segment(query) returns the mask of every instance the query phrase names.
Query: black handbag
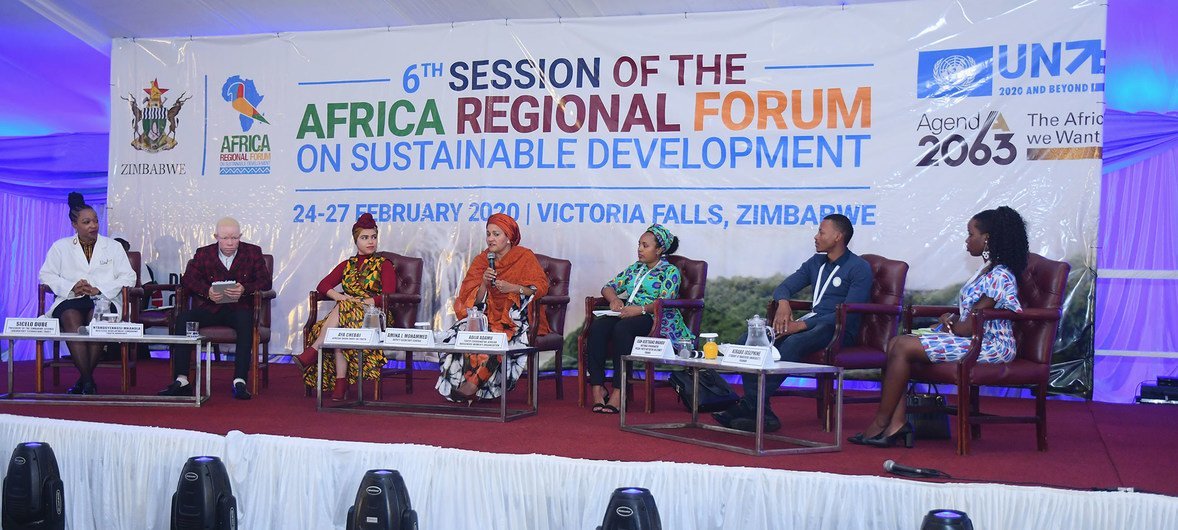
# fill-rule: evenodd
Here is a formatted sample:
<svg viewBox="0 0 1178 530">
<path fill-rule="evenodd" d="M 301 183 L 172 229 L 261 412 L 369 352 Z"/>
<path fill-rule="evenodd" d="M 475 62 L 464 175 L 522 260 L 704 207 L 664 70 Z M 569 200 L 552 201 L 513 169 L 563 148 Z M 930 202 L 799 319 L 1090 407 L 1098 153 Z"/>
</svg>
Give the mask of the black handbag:
<svg viewBox="0 0 1178 530">
<path fill-rule="evenodd" d="M 699 369 L 699 396 L 698 403 L 700 412 L 718 412 L 726 409 L 738 400 L 739 396 L 732 390 L 727 381 L 722 378 L 719 373 L 711 369 Z M 669 377 L 669 383 L 677 394 L 679 400 L 687 410 L 691 411 L 693 382 L 693 368 L 678 372 L 672 372 Z"/>
<path fill-rule="evenodd" d="M 909 411 L 906 415 L 907 421 L 913 424 L 916 439 L 950 439 L 950 425 L 945 397 L 941 395 L 935 386 L 930 385 L 931 392 L 920 393 L 916 391 L 915 386 L 910 386 L 906 398 L 906 404 Z"/>
</svg>

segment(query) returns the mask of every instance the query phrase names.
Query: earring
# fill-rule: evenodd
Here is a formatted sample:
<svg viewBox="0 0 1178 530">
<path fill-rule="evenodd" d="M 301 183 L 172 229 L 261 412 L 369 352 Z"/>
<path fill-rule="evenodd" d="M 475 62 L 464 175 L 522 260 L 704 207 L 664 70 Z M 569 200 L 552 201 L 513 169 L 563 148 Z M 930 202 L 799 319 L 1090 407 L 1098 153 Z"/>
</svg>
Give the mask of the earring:
<svg viewBox="0 0 1178 530">
<path fill-rule="evenodd" d="M 990 252 L 988 248 L 988 240 L 986 240 L 984 244 L 984 249 L 981 254 L 981 258 L 982 257 L 984 261 L 989 262 L 990 260 Z"/>
</svg>

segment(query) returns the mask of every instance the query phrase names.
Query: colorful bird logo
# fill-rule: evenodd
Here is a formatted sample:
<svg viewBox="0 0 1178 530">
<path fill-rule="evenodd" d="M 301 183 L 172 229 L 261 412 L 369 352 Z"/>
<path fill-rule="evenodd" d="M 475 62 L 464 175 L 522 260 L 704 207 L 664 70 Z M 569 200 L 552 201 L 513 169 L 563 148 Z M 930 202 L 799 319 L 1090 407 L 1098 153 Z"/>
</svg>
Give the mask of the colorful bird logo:
<svg viewBox="0 0 1178 530">
<path fill-rule="evenodd" d="M 235 90 L 235 96 L 230 105 L 241 114 L 245 116 L 265 124 L 270 124 L 256 107 L 248 101 L 245 96 L 245 87 L 244 83 L 236 82 L 233 87 Z"/>
</svg>

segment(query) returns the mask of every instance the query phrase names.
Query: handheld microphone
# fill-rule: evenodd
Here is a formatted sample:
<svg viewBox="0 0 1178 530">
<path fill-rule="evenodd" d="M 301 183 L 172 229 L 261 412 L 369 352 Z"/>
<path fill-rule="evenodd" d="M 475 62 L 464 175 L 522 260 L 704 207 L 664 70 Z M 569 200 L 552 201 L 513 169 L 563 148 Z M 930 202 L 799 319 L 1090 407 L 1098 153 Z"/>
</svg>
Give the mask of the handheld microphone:
<svg viewBox="0 0 1178 530">
<path fill-rule="evenodd" d="M 488 268 L 493 271 L 495 268 L 496 253 L 492 251 L 488 251 L 487 254 L 488 264 Z M 493 280 L 492 279 L 491 286 L 495 286 L 497 281 Z"/>
<path fill-rule="evenodd" d="M 937 469 L 927 469 L 911 467 L 896 463 L 892 460 L 886 460 L 883 465 L 884 469 L 889 472 L 898 475 L 916 478 L 952 478 L 947 474 Z"/>
</svg>

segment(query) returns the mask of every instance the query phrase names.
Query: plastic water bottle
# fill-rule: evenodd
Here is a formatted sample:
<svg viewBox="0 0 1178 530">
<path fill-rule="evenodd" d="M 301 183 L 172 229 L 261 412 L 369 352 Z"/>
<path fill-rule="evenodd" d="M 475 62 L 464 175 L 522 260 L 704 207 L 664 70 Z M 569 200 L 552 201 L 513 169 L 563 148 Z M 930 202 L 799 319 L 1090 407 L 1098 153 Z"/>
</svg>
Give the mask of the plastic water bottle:
<svg viewBox="0 0 1178 530">
<path fill-rule="evenodd" d="M 106 316 L 110 309 L 110 300 L 103 295 L 99 295 L 93 298 L 93 302 L 94 304 L 91 322 L 107 322 L 107 316 Z"/>
</svg>

